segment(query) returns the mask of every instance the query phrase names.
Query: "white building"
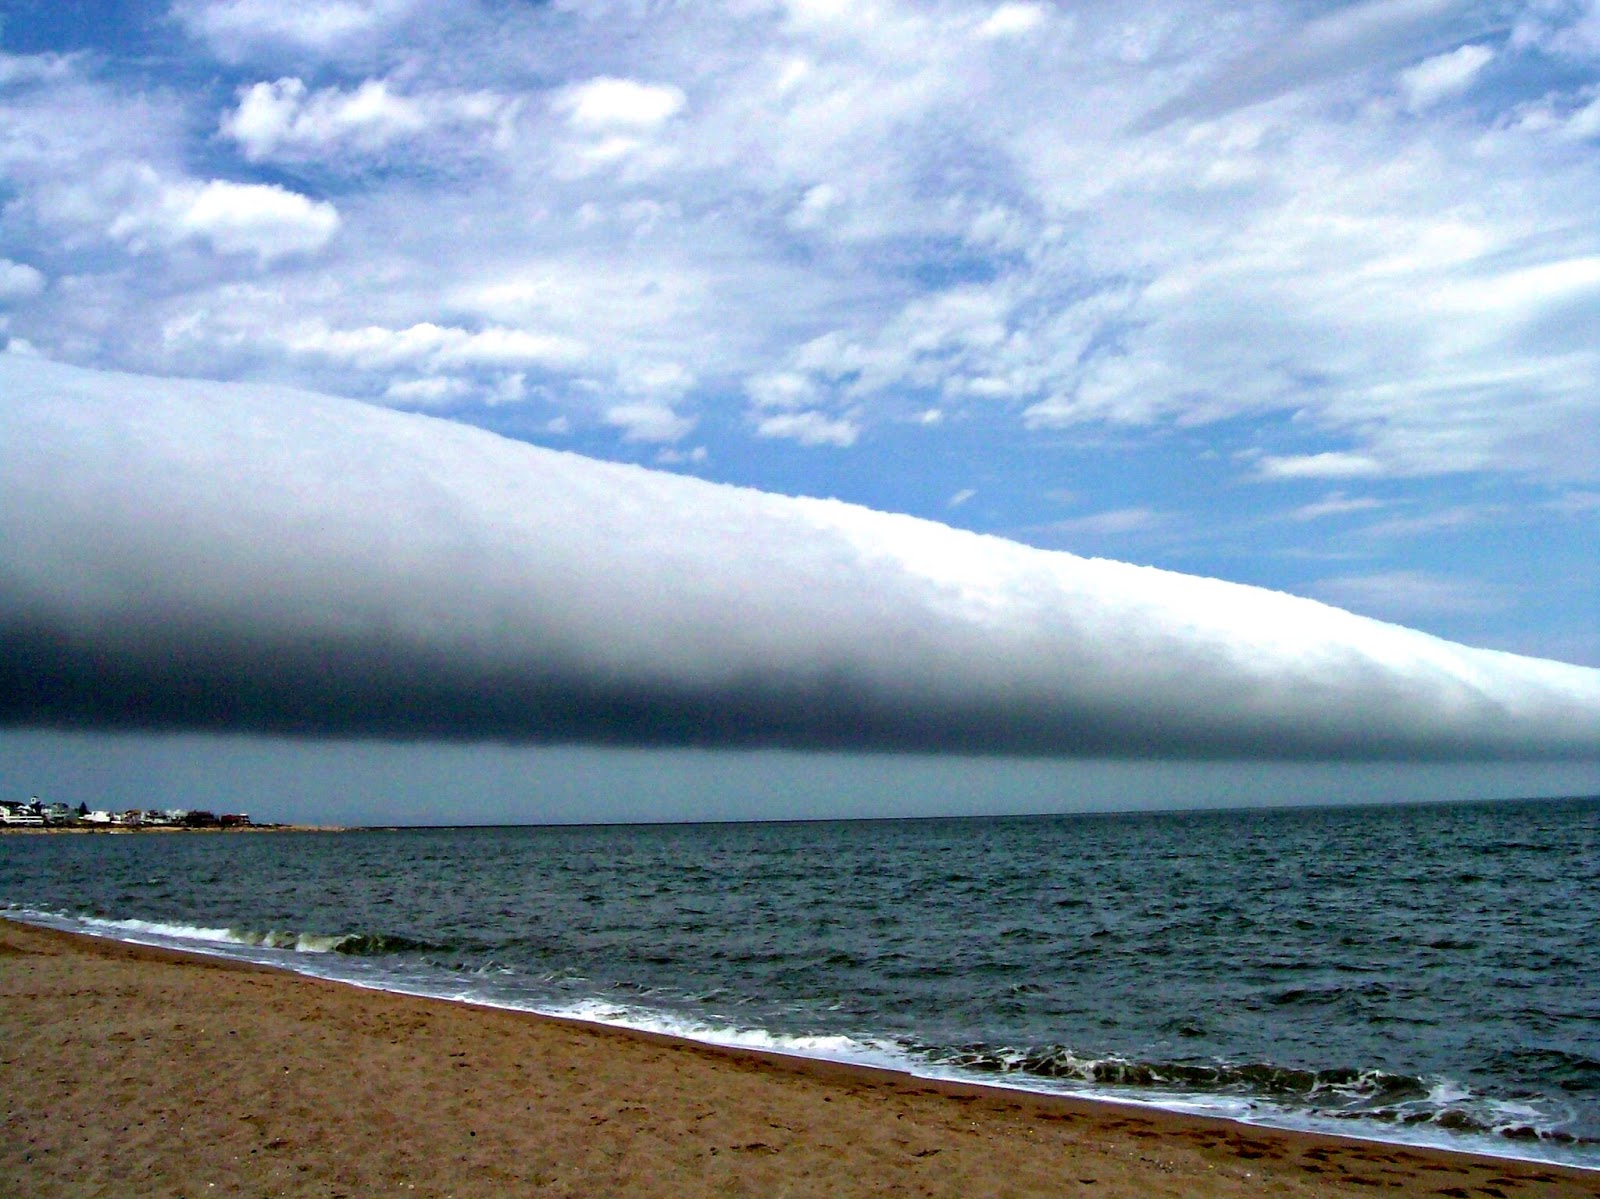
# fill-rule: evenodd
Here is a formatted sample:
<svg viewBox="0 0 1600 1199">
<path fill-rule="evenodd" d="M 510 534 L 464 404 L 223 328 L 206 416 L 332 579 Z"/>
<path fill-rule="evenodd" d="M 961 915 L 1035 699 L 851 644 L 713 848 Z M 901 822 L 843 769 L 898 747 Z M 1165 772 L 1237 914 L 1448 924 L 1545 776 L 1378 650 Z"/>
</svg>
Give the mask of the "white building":
<svg viewBox="0 0 1600 1199">
<path fill-rule="evenodd" d="M 31 804 L 14 803 L 9 801 L 0 801 L 0 824 L 19 826 L 44 826 L 45 818 L 36 798 Z"/>
</svg>

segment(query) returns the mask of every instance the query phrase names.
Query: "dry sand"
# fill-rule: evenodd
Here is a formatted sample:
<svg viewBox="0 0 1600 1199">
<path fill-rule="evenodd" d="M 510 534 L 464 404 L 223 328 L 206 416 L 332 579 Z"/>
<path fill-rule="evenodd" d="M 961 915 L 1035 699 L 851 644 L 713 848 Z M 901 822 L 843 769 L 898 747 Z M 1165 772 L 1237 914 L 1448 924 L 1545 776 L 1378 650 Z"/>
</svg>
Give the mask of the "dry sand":
<svg viewBox="0 0 1600 1199">
<path fill-rule="evenodd" d="M 594 1026 L 376 992 L 197 957 L 62 934 L 0 921 L 0 1196 L 414 1196 L 1266 1196 L 1395 1195 L 1498 1199 L 1600 1195 L 1600 1174 L 1268 1130 L 1116 1106 L 922 1082 L 905 1076 L 718 1049 Z"/>
</svg>

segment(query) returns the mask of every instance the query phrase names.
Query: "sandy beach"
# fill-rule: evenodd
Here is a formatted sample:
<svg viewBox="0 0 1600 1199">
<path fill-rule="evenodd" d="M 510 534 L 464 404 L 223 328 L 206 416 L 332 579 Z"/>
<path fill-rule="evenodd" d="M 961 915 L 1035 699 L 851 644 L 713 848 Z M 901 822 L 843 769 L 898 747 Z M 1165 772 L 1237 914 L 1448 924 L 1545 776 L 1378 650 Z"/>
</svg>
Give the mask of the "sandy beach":
<svg viewBox="0 0 1600 1199">
<path fill-rule="evenodd" d="M 1118 1106 L 927 1082 L 900 1075 L 703 1046 L 595 1026 L 390 994 L 0 921 L 0 1195 L 11 1196 L 587 1196 L 1331 1196 L 1563 1197 L 1600 1195 L 1600 1173 L 1266 1130 Z"/>
</svg>

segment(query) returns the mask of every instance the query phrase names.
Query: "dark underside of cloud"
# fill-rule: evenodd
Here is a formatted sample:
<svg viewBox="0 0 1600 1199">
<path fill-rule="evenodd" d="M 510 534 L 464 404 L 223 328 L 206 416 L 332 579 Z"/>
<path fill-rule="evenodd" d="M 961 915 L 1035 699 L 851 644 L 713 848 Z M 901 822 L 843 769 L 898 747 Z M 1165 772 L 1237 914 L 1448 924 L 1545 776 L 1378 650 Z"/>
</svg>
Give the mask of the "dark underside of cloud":
<svg viewBox="0 0 1600 1199">
<path fill-rule="evenodd" d="M 1600 671 L 1461 647 L 1280 593 L 1035 549 L 834 502 L 791 499 L 541 450 L 453 424 L 300 393 L 96 373 L 0 354 L 0 722 L 10 726 L 235 731 L 388 739 L 809 748 L 1110 757 L 1371 760 L 1587 759 L 1600 756 Z"/>
<path fill-rule="evenodd" d="M 1245 729 L 1158 726 L 1133 711 L 1119 713 L 1061 706 L 1042 713 L 998 702 L 939 705 L 869 693 L 846 674 L 796 684 L 749 682 L 699 690 L 546 675 L 536 670 L 470 670 L 381 646 L 326 645 L 252 653 L 248 644 L 198 652 L 175 645 L 151 655 L 106 655 L 97 648 L 23 626 L 0 643 L 0 723 L 107 729 L 192 729 L 437 740 L 481 739 L 515 741 L 756 747 L 774 746 L 1040 755 L 1256 757 L 1262 752 Z M 1337 738 L 1310 736 L 1277 746 L 1271 756 L 1316 757 L 1349 753 Z M 1358 756 L 1416 751 L 1400 740 L 1368 746 Z M 1435 751 L 1444 757 L 1473 752 L 1472 745 L 1443 742 Z"/>
<path fill-rule="evenodd" d="M 196 649 L 205 636 L 175 621 L 135 651 L 108 652 L 91 641 L 21 624 L 0 640 L 0 724 L 124 730 L 204 730 L 397 739 L 882 750 L 1049 756 L 1328 759 L 1404 758 L 1432 760 L 1492 758 L 1517 749 L 1443 729 L 1425 743 L 1409 728 L 1386 730 L 1372 722 L 1355 737 L 1347 727 L 1320 725 L 1280 730 L 1266 743 L 1259 724 L 1080 702 L 1057 703 L 1045 710 L 997 699 L 919 701 L 915 695 L 874 692 L 845 670 L 800 682 L 753 679 L 700 689 L 544 674 L 537 669 L 467 669 L 424 652 L 406 653 L 390 645 L 254 645 L 237 639 Z"/>
</svg>

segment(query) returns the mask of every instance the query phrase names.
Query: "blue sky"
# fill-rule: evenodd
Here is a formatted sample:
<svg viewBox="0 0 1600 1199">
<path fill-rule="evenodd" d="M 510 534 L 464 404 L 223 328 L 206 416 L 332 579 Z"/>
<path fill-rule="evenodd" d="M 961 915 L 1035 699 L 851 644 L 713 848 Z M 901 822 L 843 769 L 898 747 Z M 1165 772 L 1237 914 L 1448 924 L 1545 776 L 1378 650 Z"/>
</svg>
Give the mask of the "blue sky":
<svg viewBox="0 0 1600 1199">
<path fill-rule="evenodd" d="M 0 335 L 10 352 L 141 374 L 290 385 L 446 417 L 550 447 L 791 494 L 834 497 L 1030 543 L 1280 589 L 1475 645 L 1600 666 L 1600 9 L 1592 2 L 926 4 L 738 1 L 681 6 L 391 0 L 143 0 L 126 4 L 7 2 L 0 31 Z"/>
</svg>

